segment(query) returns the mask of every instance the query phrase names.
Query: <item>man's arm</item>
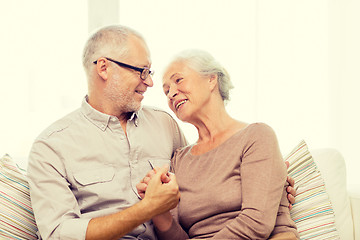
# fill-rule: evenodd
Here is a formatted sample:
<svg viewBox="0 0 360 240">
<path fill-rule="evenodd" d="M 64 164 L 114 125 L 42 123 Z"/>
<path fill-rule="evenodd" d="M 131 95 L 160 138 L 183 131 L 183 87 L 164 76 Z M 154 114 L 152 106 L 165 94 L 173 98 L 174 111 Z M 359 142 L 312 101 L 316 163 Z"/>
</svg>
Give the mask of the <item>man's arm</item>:
<svg viewBox="0 0 360 240">
<path fill-rule="evenodd" d="M 149 203 L 145 201 L 140 201 L 132 206 L 120 212 L 110 215 L 91 219 L 88 225 L 86 233 L 86 240 L 97 239 L 118 239 L 130 232 L 136 227 L 141 224 L 145 222 L 150 220 L 152 216 L 150 208 Z"/>
<path fill-rule="evenodd" d="M 169 175 L 169 182 L 163 183 L 161 179 L 163 174 L 167 174 L 167 167 L 163 167 L 157 171 L 151 179 L 148 184 L 144 199 L 132 206 L 120 212 L 107 216 L 92 219 L 89 223 L 86 234 L 86 240 L 99 239 L 117 239 L 123 236 L 139 225 L 149 220 L 155 216 L 166 212 L 175 207 L 178 203 L 180 196 L 179 190 L 176 181 L 175 175 Z"/>
<path fill-rule="evenodd" d="M 74 195 L 70 189 L 70 184 L 67 180 L 67 172 L 65 166 L 56 152 L 49 144 L 41 140 L 39 140 L 34 143 L 29 156 L 27 174 L 30 190 L 31 202 L 37 226 L 42 239 L 65 239 L 69 237 L 80 239 L 84 239 L 89 219 L 81 219 L 81 211 L 78 203 Z"/>
<path fill-rule="evenodd" d="M 172 204 L 168 209 L 166 203 L 172 200 L 177 203 L 178 199 L 178 187 L 172 183 L 167 184 L 159 184 L 153 183 L 153 189 L 144 200 L 120 212 L 106 216 L 92 219 L 82 217 L 82 214 L 78 202 L 70 188 L 70 184 L 67 179 L 67 171 L 56 151 L 45 142 L 37 141 L 33 146 L 30 156 L 28 167 L 28 176 L 32 205 L 39 231 L 43 239 L 65 239 L 69 238 L 84 239 L 106 239 L 110 239 L 116 236 L 122 236 L 129 232 L 134 228 L 152 218 L 151 217 L 172 208 Z M 154 196 L 155 190 L 175 192 L 167 195 L 168 199 L 157 198 Z M 162 200 L 159 204 L 162 208 L 158 209 L 153 207 L 158 200 Z"/>
</svg>

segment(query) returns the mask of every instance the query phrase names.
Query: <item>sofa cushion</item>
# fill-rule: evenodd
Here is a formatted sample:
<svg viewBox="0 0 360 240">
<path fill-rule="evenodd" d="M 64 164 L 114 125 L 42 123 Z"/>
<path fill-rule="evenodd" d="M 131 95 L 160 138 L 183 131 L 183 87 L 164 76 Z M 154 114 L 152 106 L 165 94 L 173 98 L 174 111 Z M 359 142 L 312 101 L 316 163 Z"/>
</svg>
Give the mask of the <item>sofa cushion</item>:
<svg viewBox="0 0 360 240">
<path fill-rule="evenodd" d="M 17 166 L 9 155 L 5 155 L 0 160 L 0 239 L 37 239 L 37 229 L 30 201 L 28 184 L 25 172 Z"/>
<path fill-rule="evenodd" d="M 332 205 L 335 213 L 335 223 L 341 237 L 341 239 L 353 239 L 353 225 L 351 217 L 351 211 L 350 202 L 347 189 L 346 174 L 346 166 L 343 157 L 337 150 L 328 148 L 319 149 L 311 150 L 311 153 L 324 180 L 327 192 L 331 200 Z"/>
<path fill-rule="evenodd" d="M 285 158 L 290 164 L 288 171 L 289 176 L 293 177 L 295 181 L 295 187 L 297 190 L 296 201 L 290 213 L 292 218 L 295 222 L 301 239 L 340 239 L 335 224 L 335 218 L 333 209 L 324 185 L 324 181 L 309 151 L 305 142 L 301 141 Z"/>
</svg>

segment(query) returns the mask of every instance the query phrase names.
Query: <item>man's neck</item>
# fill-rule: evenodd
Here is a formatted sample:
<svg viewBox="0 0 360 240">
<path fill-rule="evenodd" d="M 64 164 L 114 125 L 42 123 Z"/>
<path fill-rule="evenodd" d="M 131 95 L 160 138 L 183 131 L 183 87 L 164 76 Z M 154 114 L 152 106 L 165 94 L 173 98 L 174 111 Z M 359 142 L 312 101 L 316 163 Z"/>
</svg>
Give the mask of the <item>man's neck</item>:
<svg viewBox="0 0 360 240">
<path fill-rule="evenodd" d="M 128 112 L 126 113 L 120 114 L 120 116 L 117 116 L 119 120 L 123 130 L 125 134 L 127 134 L 126 130 L 127 122 L 131 117 L 134 113 L 132 112 Z"/>
</svg>

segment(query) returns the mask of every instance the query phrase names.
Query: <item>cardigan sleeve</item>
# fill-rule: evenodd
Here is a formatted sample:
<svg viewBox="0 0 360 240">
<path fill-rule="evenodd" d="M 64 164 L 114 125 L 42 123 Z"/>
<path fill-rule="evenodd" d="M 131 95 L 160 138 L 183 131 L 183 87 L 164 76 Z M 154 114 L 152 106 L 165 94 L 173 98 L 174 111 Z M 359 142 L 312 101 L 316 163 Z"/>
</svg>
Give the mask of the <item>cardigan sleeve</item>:
<svg viewBox="0 0 360 240">
<path fill-rule="evenodd" d="M 184 240 L 189 239 L 189 237 L 185 231 L 182 228 L 178 222 L 173 219 L 171 227 L 166 231 L 161 231 L 155 227 L 155 229 L 157 236 L 159 240 L 166 240 L 170 239 L 175 240 Z"/>
<path fill-rule="evenodd" d="M 282 196 L 285 189 L 286 178 L 287 174 L 285 165 L 280 152 L 277 139 L 273 130 L 265 124 L 259 124 L 259 128 L 254 128 L 255 131 L 249 132 L 247 144 L 244 149 L 240 161 L 241 161 L 240 172 L 242 182 L 241 184 L 243 199 L 240 213 L 237 217 L 229 222 L 224 228 L 214 235 L 213 239 L 267 239 L 271 233 L 275 225 L 277 214 Z"/>
<path fill-rule="evenodd" d="M 178 206 L 170 211 L 173 218 L 171 227 L 166 231 L 161 231 L 157 228 L 155 224 L 154 223 L 156 233 L 159 240 L 166 240 L 170 239 L 175 240 L 182 240 L 189 239 L 188 235 L 183 229 L 179 223 L 178 216 Z M 178 153 L 179 153 L 179 149 L 178 149 L 174 152 L 174 156 L 172 158 L 171 162 L 170 171 L 176 174 L 173 167 L 176 161 Z"/>
</svg>

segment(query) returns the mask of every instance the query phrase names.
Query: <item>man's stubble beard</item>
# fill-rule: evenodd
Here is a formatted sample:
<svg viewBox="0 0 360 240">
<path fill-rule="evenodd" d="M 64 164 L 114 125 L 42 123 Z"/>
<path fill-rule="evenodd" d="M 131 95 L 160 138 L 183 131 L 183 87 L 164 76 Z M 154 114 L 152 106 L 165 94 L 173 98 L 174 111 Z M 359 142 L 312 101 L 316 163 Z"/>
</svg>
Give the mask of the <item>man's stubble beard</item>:
<svg viewBox="0 0 360 240">
<path fill-rule="evenodd" d="M 141 107 L 141 102 L 136 101 L 134 97 L 135 93 L 132 91 L 128 89 L 122 89 L 120 85 L 117 81 L 113 81 L 112 84 L 108 85 L 104 92 L 104 93 L 109 100 L 113 103 L 113 108 L 114 108 L 119 112 L 123 113 L 132 112 L 138 111 Z"/>
</svg>

